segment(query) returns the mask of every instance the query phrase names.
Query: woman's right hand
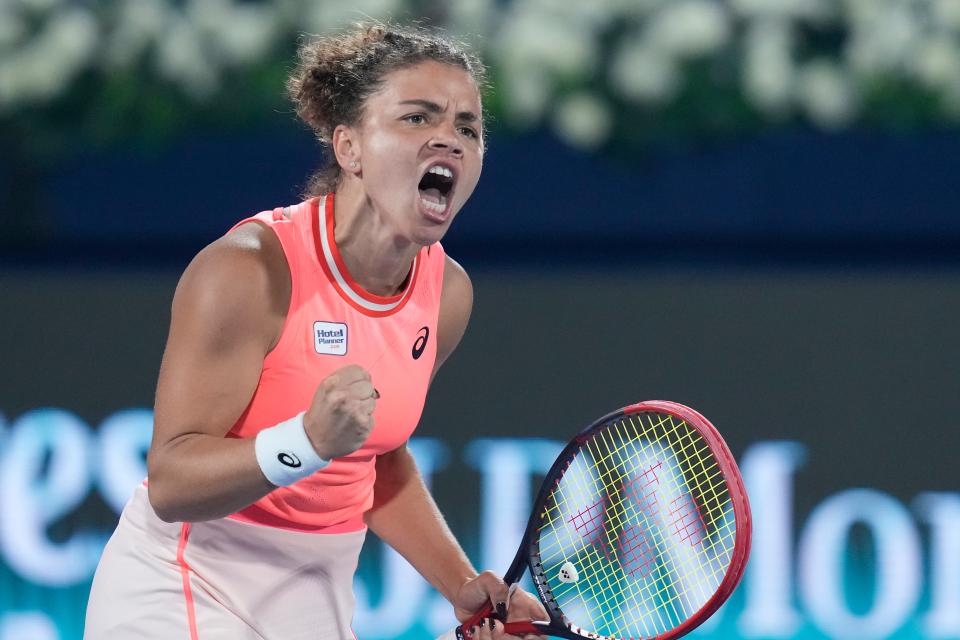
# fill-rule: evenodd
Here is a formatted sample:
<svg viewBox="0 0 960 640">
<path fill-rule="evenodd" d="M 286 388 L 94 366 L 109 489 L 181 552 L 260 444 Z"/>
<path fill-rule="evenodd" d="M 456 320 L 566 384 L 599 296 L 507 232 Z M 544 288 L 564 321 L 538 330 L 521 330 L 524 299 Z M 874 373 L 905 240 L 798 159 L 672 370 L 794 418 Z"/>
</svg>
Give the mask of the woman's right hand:
<svg viewBox="0 0 960 640">
<path fill-rule="evenodd" d="M 349 454 L 359 449 L 369 436 L 374 424 L 373 413 L 379 395 L 373 385 L 369 372 L 358 365 L 348 365 L 333 372 L 319 384 L 311 405 L 304 416 L 304 429 L 318 455 L 325 460 L 332 460 Z"/>
</svg>

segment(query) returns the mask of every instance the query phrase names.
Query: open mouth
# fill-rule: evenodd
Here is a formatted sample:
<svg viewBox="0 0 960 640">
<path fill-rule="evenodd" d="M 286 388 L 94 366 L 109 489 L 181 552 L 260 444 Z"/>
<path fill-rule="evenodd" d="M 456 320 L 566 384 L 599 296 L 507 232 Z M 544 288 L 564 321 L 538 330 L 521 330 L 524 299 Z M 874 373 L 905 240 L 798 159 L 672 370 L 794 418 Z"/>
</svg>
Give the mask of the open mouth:
<svg viewBox="0 0 960 640">
<path fill-rule="evenodd" d="M 429 211 L 440 214 L 447 210 L 449 198 L 454 186 L 455 180 L 454 174 L 451 169 L 440 165 L 432 165 L 420 180 L 418 187 L 422 204 Z"/>
</svg>

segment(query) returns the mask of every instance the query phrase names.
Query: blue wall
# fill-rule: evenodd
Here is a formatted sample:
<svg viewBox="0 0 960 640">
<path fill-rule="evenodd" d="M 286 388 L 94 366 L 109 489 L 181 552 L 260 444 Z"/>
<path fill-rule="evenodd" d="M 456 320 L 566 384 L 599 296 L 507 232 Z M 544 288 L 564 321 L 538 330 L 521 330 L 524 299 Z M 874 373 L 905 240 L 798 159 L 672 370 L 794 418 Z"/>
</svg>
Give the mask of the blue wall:
<svg viewBox="0 0 960 640">
<path fill-rule="evenodd" d="M 858 132 L 831 135 L 795 130 L 739 140 L 716 140 L 629 153 L 614 146 L 604 157 L 577 152 L 546 135 L 492 136 L 481 184 L 452 229 L 446 244 L 457 250 L 476 250 L 491 259 L 523 260 L 523 255 L 604 255 L 618 259 L 669 258 L 686 249 L 717 255 L 790 259 L 951 260 L 960 254 L 960 186 L 954 172 L 960 161 L 960 132 L 944 131 L 905 135 Z M 149 263 L 188 256 L 251 212 L 295 201 L 319 154 L 308 133 L 291 126 L 237 136 L 202 134 L 157 147 L 77 153 L 69 161 L 41 175 L 38 211 L 3 211 L 4 216 L 35 216 L 41 231 L 5 242 L 8 260 L 28 262 L 53 258 L 93 261 L 115 258 Z M 0 179 L 12 171 L 0 161 Z"/>
</svg>

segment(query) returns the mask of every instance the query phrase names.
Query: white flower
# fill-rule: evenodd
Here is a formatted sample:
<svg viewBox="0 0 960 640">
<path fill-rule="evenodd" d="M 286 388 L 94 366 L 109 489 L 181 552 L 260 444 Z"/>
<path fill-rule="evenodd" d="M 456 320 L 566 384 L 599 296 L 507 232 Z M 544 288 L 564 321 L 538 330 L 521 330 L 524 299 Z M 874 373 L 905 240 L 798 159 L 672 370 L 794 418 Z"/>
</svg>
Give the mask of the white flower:
<svg viewBox="0 0 960 640">
<path fill-rule="evenodd" d="M 730 4 L 733 10 L 743 16 L 748 17 L 785 18 L 802 18 L 818 20 L 828 17 L 833 9 L 832 5 L 836 0 L 730 0 Z"/>
<path fill-rule="evenodd" d="M 947 116 L 955 122 L 960 122 L 960 79 L 948 85 L 945 89 L 943 97 L 944 110 Z"/>
<path fill-rule="evenodd" d="M 949 29 L 956 31 L 960 31 L 960 0 L 932 0 L 932 13 L 934 21 L 938 24 Z"/>
<path fill-rule="evenodd" d="M 507 21 L 494 43 L 496 57 L 502 63 L 518 63 L 534 65 L 543 73 L 551 72 L 564 76 L 580 76 L 592 73 L 596 65 L 597 53 L 597 41 L 587 30 L 573 23 L 567 22 L 556 16 L 529 18 L 522 14 L 516 19 Z"/>
<path fill-rule="evenodd" d="M 681 72 L 675 62 L 658 50 L 653 50 L 641 41 L 631 39 L 626 42 L 615 55 L 610 68 L 610 81 L 614 89 L 629 99 L 644 103 L 664 103 L 674 96 L 682 80 Z"/>
<path fill-rule="evenodd" d="M 618 12 L 625 17 L 632 16 L 638 16 L 642 17 L 649 14 L 663 6 L 670 4 L 673 0 L 614 0 L 618 7 Z"/>
<path fill-rule="evenodd" d="M 713 52 L 726 44 L 730 36 L 731 27 L 727 13 L 715 2 L 704 0 L 678 0 L 659 11 L 648 25 L 646 33 L 651 45 L 662 49 L 671 54 L 682 56 L 700 56 Z"/>
<path fill-rule="evenodd" d="M 44 12 L 48 13 L 53 9 L 59 5 L 66 4 L 66 0 L 15 0 L 22 7 L 37 13 Z"/>
<path fill-rule="evenodd" d="M 221 39 L 220 43 L 234 64 L 250 64 L 258 62 L 264 58 L 280 34 L 280 25 L 276 15 L 269 5 L 259 5 L 245 4 L 234 7 L 231 19 L 232 27 L 221 31 Z"/>
<path fill-rule="evenodd" d="M 0 51 L 8 50 L 20 44 L 27 32 L 26 26 L 22 17 L 14 12 L 11 6 L 5 5 L 0 5 Z"/>
<path fill-rule="evenodd" d="M 361 0 L 316 2 L 316 0 L 299 0 L 299 10 L 290 17 L 298 29 L 322 34 L 340 30 L 346 26 L 371 19 L 383 20 L 392 18 L 402 6 L 398 0 Z"/>
<path fill-rule="evenodd" d="M 43 49 L 54 59 L 59 58 L 67 73 L 73 74 L 85 65 L 94 53 L 99 33 L 97 21 L 89 9 L 79 6 L 56 12 L 49 22 L 40 38 L 34 43 L 34 47 Z"/>
<path fill-rule="evenodd" d="M 879 11 L 867 18 L 863 18 L 854 22 L 846 47 L 846 56 L 852 68 L 863 74 L 870 74 L 901 71 L 907 68 L 909 59 L 914 55 L 915 48 L 922 39 L 923 34 L 915 13 L 905 4 L 890 5 L 885 11 Z"/>
<path fill-rule="evenodd" d="M 103 60 L 109 68 L 129 68 L 139 60 L 150 45 L 158 40 L 167 29 L 171 11 L 165 0 L 130 0 L 120 5 L 115 27 L 107 36 L 103 48 Z"/>
<path fill-rule="evenodd" d="M 797 81 L 797 100 L 812 120 L 820 126 L 827 129 L 839 128 L 849 123 L 856 116 L 857 99 L 853 84 L 833 63 L 825 60 L 817 60 L 807 64 L 799 71 Z"/>
<path fill-rule="evenodd" d="M 601 145 L 608 139 L 612 126 L 612 118 L 609 108 L 594 95 L 584 92 L 565 97 L 557 106 L 554 115 L 554 123 L 557 133 L 571 145 L 584 149 L 593 149 Z"/>
<path fill-rule="evenodd" d="M 22 92 L 20 88 L 23 83 L 20 77 L 22 66 L 18 57 L 8 56 L 0 59 L 0 113 L 11 110 L 16 106 L 18 101 L 21 97 Z"/>
<path fill-rule="evenodd" d="M 889 7 L 889 0 L 843 0 L 842 7 L 845 21 L 851 30 L 859 26 L 873 24 Z"/>
<path fill-rule="evenodd" d="M 222 62 L 227 65 L 253 64 L 262 59 L 269 49 L 278 31 L 279 23 L 276 11 L 270 5 L 236 4 L 230 0 L 193 0 L 189 6 L 188 17 L 216 50 L 220 53 Z"/>
<path fill-rule="evenodd" d="M 553 91 L 553 84 L 549 75 L 532 66 L 524 64 L 509 64 L 503 68 L 503 81 L 499 89 L 503 96 L 506 115 L 517 127 L 532 127 L 541 120 Z"/>
<path fill-rule="evenodd" d="M 94 51 L 98 35 L 96 22 L 87 9 L 76 7 L 56 12 L 33 40 L 9 56 L 4 56 L 0 69 L 0 103 L 8 104 L 42 102 L 55 99 L 65 91 L 72 80 L 88 63 Z"/>
<path fill-rule="evenodd" d="M 617 14 L 610 5 L 616 0 L 593 0 L 589 2 L 571 2 L 567 0 L 519 0 L 511 5 L 510 9 L 506 12 L 506 16 L 515 17 L 520 16 L 529 21 L 535 21 L 548 17 L 555 20 L 580 27 L 591 29 L 610 22 Z"/>
<path fill-rule="evenodd" d="M 214 58 L 203 48 L 201 36 L 194 25 L 184 17 L 178 17 L 173 20 L 169 29 L 159 43 L 156 61 L 157 67 L 162 76 L 181 85 L 185 91 L 195 99 L 202 100 L 214 92 L 219 86 L 219 66 Z"/>
<path fill-rule="evenodd" d="M 462 0 L 451 3 L 449 7 L 450 15 L 449 24 L 451 31 L 460 37 L 476 44 L 484 34 L 490 33 L 494 26 L 494 20 L 498 12 L 494 4 L 494 0 Z"/>
<path fill-rule="evenodd" d="M 617 24 L 637 18 L 645 18 L 662 7 L 670 5 L 675 0 L 601 0 L 597 2 L 569 3 L 569 6 L 589 6 L 597 12 L 603 14 L 604 22 L 608 24 Z"/>
<path fill-rule="evenodd" d="M 911 61 L 911 69 L 921 82 L 932 89 L 943 88 L 953 83 L 960 81 L 960 48 L 955 39 L 947 36 L 941 35 L 920 44 L 916 54 Z"/>
<path fill-rule="evenodd" d="M 746 94 L 754 105 L 764 111 L 781 114 L 788 108 L 791 98 L 794 72 L 793 49 L 793 34 L 789 24 L 783 20 L 765 19 L 754 21 L 747 33 L 744 48 L 745 53 L 743 87 Z"/>
</svg>

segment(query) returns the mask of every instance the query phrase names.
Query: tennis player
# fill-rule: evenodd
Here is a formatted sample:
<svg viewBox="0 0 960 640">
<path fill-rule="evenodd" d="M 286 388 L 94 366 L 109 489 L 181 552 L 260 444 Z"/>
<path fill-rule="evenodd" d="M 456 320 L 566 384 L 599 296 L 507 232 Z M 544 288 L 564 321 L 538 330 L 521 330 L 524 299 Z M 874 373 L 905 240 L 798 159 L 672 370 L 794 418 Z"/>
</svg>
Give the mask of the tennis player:
<svg viewBox="0 0 960 640">
<path fill-rule="evenodd" d="M 406 444 L 419 420 L 430 381 L 463 336 L 472 307 L 472 286 L 466 274 L 439 243 L 479 180 L 484 152 L 480 62 L 456 45 L 436 35 L 372 24 L 303 46 L 288 88 L 300 117 L 312 128 L 327 152 L 327 163 L 313 176 L 304 202 L 264 212 L 242 222 L 198 254 L 183 274 L 174 297 L 170 332 L 158 382 L 153 439 L 148 458 L 148 478 L 127 504 L 95 574 L 86 617 L 85 639 L 352 639 L 352 581 L 367 528 L 399 552 L 450 602 L 462 621 L 488 601 L 512 619 L 546 619 L 542 605 L 522 590 L 508 596 L 507 584 L 491 572 L 477 573 L 450 532 L 417 471 Z M 502 626 L 486 624 L 477 637 L 501 638 Z"/>
</svg>

